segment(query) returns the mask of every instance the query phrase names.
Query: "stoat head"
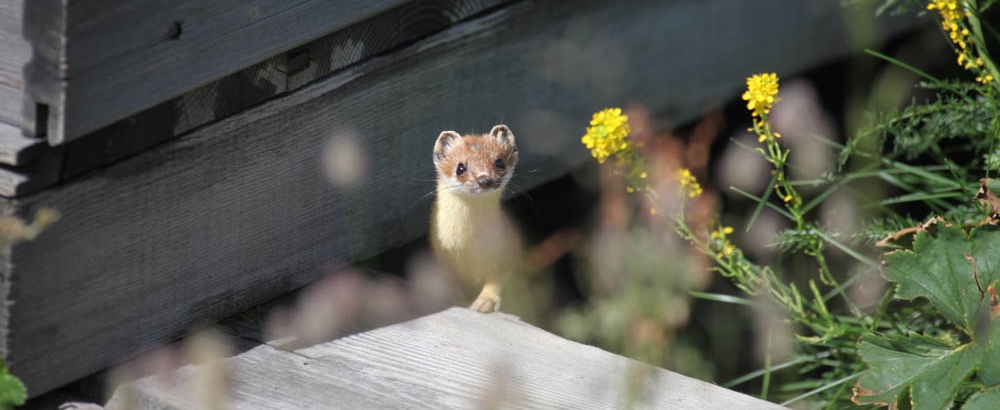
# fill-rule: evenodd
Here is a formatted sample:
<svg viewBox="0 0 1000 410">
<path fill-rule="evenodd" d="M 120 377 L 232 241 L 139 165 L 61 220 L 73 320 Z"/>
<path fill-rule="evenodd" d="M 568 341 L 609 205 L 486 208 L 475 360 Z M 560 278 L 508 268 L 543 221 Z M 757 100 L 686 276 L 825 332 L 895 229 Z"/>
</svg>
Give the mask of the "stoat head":
<svg viewBox="0 0 1000 410">
<path fill-rule="evenodd" d="M 444 131 L 439 135 L 434 148 L 434 162 L 438 177 L 438 183 L 452 192 L 467 196 L 478 196 L 501 191 L 507 184 L 513 174 L 518 158 L 514 135 L 506 125 L 495 125 L 488 134 L 472 134 L 463 136 L 453 131 Z"/>
</svg>

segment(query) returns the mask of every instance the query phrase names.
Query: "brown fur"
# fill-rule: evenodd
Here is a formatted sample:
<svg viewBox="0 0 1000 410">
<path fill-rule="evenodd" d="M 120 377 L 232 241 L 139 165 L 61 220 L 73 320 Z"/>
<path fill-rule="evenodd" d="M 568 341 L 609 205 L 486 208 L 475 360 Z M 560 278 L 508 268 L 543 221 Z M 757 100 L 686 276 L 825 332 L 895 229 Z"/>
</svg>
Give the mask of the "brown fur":
<svg viewBox="0 0 1000 410">
<path fill-rule="evenodd" d="M 513 135 L 505 125 L 498 125 L 488 134 L 473 134 L 461 136 L 453 131 L 445 131 L 439 136 L 434 149 L 434 163 L 437 170 L 439 184 L 443 180 L 449 182 L 448 187 L 460 193 L 473 194 L 486 193 L 505 184 L 517 163 L 518 155 Z M 482 177 L 489 179 L 493 185 L 486 188 L 480 186 L 479 181 Z M 458 174 L 459 165 L 464 165 L 465 172 Z M 503 161 L 503 168 L 497 167 L 497 160 Z"/>
</svg>

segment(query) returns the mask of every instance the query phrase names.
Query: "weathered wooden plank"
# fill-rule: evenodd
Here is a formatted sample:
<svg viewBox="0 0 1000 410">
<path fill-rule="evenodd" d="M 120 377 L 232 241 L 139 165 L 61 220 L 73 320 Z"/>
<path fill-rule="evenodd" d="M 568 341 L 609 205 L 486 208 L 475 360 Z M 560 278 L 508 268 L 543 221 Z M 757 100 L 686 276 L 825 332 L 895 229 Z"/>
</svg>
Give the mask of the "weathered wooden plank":
<svg viewBox="0 0 1000 410">
<path fill-rule="evenodd" d="M 22 117 L 23 92 L 20 88 L 16 88 L 8 85 L 3 82 L 3 78 L 0 78 L 0 123 L 15 125 L 19 127 Z"/>
<path fill-rule="evenodd" d="M 65 97 L 63 93 L 65 78 L 62 74 L 65 63 L 64 52 L 65 12 L 63 0 L 32 0 L 26 3 L 23 12 L 23 38 L 30 44 L 31 56 L 22 71 L 22 88 L 23 93 L 21 128 L 29 136 L 45 136 L 51 129 L 59 129 L 64 119 Z"/>
<path fill-rule="evenodd" d="M 440 130 L 483 131 L 503 120 L 515 131 L 522 154 L 519 170 L 537 170 L 530 178 L 514 179 L 524 189 L 541 183 L 590 158 L 578 140 L 585 122 L 596 108 L 639 102 L 679 123 L 738 94 L 748 73 L 771 69 L 785 75 L 847 51 L 839 2 L 735 1 L 667 2 L 640 0 L 621 2 L 563 1 L 522 1 L 464 23 L 391 54 L 364 62 L 299 90 L 55 188 L 16 201 L 19 212 L 30 213 L 42 205 L 61 210 L 63 219 L 35 241 L 13 248 L 14 284 L 10 314 L 10 365 L 35 395 L 121 360 L 143 348 L 177 336 L 193 323 L 224 317 L 314 280 L 326 267 L 360 259 L 424 233 L 434 172 L 429 160 L 430 147 Z M 334 187 L 323 175 L 322 154 L 333 140 L 342 151 L 352 147 L 363 181 Z"/>
<path fill-rule="evenodd" d="M 22 166 L 36 160 L 42 153 L 46 146 L 44 140 L 24 136 L 19 127 L 5 123 L 0 122 L 0 164 L 15 166 Z M 7 189 L 0 185 L 0 191 Z"/>
<path fill-rule="evenodd" d="M 20 126 L 23 95 L 22 88 L 22 71 L 30 55 L 30 49 L 28 44 L 22 36 L 23 0 L 7 0 L 0 3 L 0 122 Z"/>
<path fill-rule="evenodd" d="M 6 0 L 0 3 L 0 51 L 0 85 L 18 89 L 22 87 L 22 70 L 30 55 L 30 48 L 22 36 L 23 0 Z"/>
<path fill-rule="evenodd" d="M 287 53 L 274 57 L 134 115 L 67 144 L 62 179 L 71 179 L 83 173 L 126 157 L 210 122 L 216 121 L 317 80 L 345 67 L 442 30 L 470 17 L 511 0 L 427 0 L 407 3 L 299 47 Z"/>
<path fill-rule="evenodd" d="M 145 0 L 101 0 L 84 2 L 63 2 L 58 13 L 66 17 L 59 46 L 62 57 L 59 66 L 45 68 L 44 73 L 58 75 L 42 80 L 55 88 L 55 92 L 39 95 L 38 101 L 51 105 L 52 117 L 62 121 L 49 123 L 48 137 L 53 144 L 61 144 L 209 82 L 304 43 L 402 4 L 410 0 L 324 1 L 298 0 L 263 0 L 249 4 L 242 0 L 193 0 L 175 1 Z M 27 10 L 40 7 L 50 8 L 51 4 L 38 6 L 28 1 Z M 42 25 L 53 26 L 48 15 Z"/>
<path fill-rule="evenodd" d="M 349 409 L 407 409 L 420 408 L 453 409 L 492 408 L 541 409 L 565 408 L 570 409 L 650 408 L 665 409 L 780 409 L 784 407 L 556 336 L 502 313 L 483 315 L 464 308 L 453 308 L 430 316 L 290 352 L 263 345 L 226 361 L 228 388 L 220 394 L 227 408 L 242 410 L 326 408 Z M 119 389 L 106 406 L 107 410 L 127 409 L 129 396 L 147 410 L 184 410 L 202 408 L 204 400 L 198 393 L 205 376 L 204 366 L 187 365 L 171 375 L 141 379 Z"/>
</svg>

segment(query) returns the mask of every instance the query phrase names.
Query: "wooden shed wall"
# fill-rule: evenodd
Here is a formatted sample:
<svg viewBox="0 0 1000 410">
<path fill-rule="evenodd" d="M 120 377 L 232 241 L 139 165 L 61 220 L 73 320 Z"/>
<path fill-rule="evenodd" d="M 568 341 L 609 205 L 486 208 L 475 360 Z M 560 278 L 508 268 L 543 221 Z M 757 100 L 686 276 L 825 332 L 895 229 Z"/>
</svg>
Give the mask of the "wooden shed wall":
<svg viewBox="0 0 1000 410">
<path fill-rule="evenodd" d="M 33 396 L 129 357 L 140 350 L 176 337 L 195 323 L 221 318 L 310 282 L 327 268 L 369 256 L 425 233 L 434 175 L 429 152 L 440 130 L 483 131 L 502 120 L 513 128 L 523 155 L 519 169 L 538 171 L 514 181 L 527 190 L 587 160 L 588 154 L 578 141 L 591 111 L 637 102 L 682 123 L 736 95 L 747 75 L 764 70 L 790 74 L 849 51 L 839 1 L 813 2 L 715 0 L 666 2 L 653 0 L 618 1 L 522 0 L 475 15 L 455 10 L 471 18 L 430 37 L 375 53 L 355 36 L 341 36 L 320 51 L 367 58 L 325 76 L 283 78 L 297 90 L 207 126 L 215 114 L 191 120 L 190 133 L 42 191 L 6 202 L 4 210 L 28 215 L 41 206 L 56 207 L 65 217 L 35 241 L 14 246 L 5 277 L 13 284 L 10 296 L 7 355 L 12 371 L 24 379 Z M 359 185 L 333 185 L 324 175 L 323 154 L 331 142 L 358 149 L 365 178 Z"/>
</svg>

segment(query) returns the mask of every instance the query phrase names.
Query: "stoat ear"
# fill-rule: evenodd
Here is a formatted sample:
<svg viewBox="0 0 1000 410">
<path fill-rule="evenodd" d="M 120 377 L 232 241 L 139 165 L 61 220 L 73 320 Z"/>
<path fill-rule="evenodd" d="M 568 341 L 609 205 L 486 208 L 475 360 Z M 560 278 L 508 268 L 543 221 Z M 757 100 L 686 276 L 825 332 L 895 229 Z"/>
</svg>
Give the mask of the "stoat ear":
<svg viewBox="0 0 1000 410">
<path fill-rule="evenodd" d="M 515 141 L 514 140 L 514 135 L 507 126 L 503 124 L 495 125 L 490 132 L 491 137 L 496 138 L 506 143 L 513 145 Z"/>
<path fill-rule="evenodd" d="M 443 159 L 448 149 L 452 144 L 457 142 L 462 137 L 456 131 L 443 131 L 438 137 L 434 147 L 434 162 L 437 163 Z"/>
</svg>

